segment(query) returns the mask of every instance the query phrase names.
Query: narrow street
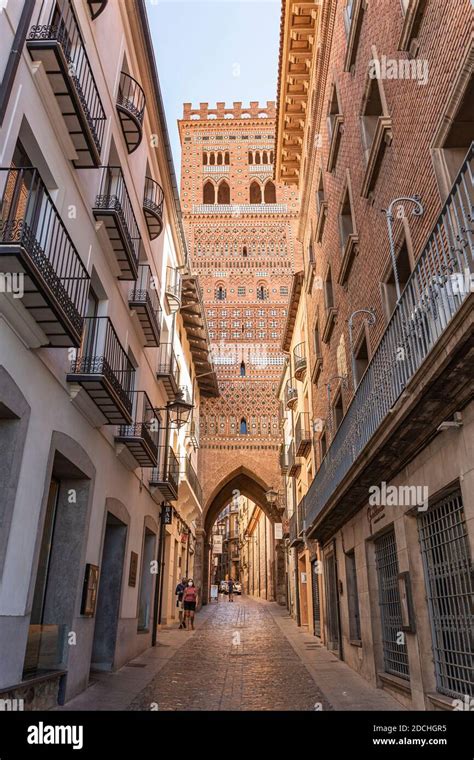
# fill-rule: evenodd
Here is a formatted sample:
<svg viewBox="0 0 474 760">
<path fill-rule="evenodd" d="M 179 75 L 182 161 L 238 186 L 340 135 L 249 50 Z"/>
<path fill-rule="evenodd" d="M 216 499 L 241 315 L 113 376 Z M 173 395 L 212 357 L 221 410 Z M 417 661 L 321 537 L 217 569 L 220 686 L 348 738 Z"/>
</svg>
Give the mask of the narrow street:
<svg viewBox="0 0 474 760">
<path fill-rule="evenodd" d="M 402 710 L 400 704 L 384 691 L 375 689 L 346 665 L 324 649 L 317 640 L 295 624 L 285 609 L 275 604 L 241 596 L 230 604 L 225 596 L 217 603 L 205 607 L 198 615 L 195 631 L 179 631 L 176 625 L 160 630 L 158 646 L 146 652 L 114 673 L 92 673 L 89 689 L 58 710 L 88 710 L 177 711 L 188 710 L 219 711 L 374 710 Z"/>
</svg>

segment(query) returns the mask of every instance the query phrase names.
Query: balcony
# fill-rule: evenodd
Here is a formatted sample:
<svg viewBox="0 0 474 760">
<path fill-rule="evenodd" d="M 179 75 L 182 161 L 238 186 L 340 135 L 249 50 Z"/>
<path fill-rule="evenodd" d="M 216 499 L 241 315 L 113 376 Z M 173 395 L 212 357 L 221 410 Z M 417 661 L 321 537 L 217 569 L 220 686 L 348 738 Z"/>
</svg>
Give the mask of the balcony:
<svg viewBox="0 0 474 760">
<path fill-rule="evenodd" d="M 131 469 L 138 467 L 155 467 L 158 461 L 159 425 L 156 412 L 147 394 L 143 391 L 135 391 L 133 395 L 132 424 L 121 425 L 115 437 L 116 448 L 118 454 L 122 445 L 132 455 L 132 464 Z"/>
<path fill-rule="evenodd" d="M 388 482 L 435 434 L 440 423 L 456 410 L 462 409 L 472 395 L 472 367 L 468 360 L 470 324 L 467 313 L 473 299 L 468 282 L 472 275 L 473 237 L 472 227 L 473 199 L 472 161 L 473 151 L 472 145 L 469 153 L 397 304 L 385 331 L 359 384 L 347 411 L 312 483 L 307 496 L 307 520 L 315 537 L 325 540 L 366 501 L 369 485 L 384 480 Z"/>
<path fill-rule="evenodd" d="M 298 547 L 299 545 L 304 543 L 299 533 L 298 526 L 297 511 L 294 511 L 289 519 L 288 524 L 289 542 L 289 546 L 292 548 Z"/>
<path fill-rule="evenodd" d="M 190 457 L 186 456 L 182 458 L 182 464 L 180 480 L 185 482 L 191 490 L 193 494 L 198 506 L 202 509 L 203 500 L 202 487 L 197 474 L 192 464 Z"/>
<path fill-rule="evenodd" d="M 305 456 L 308 451 L 311 447 L 311 429 L 309 417 L 309 412 L 301 412 L 298 416 L 295 427 L 295 452 L 297 456 Z"/>
<path fill-rule="evenodd" d="M 108 0 L 87 0 L 89 7 L 92 20 L 95 20 L 103 11 L 107 5 Z"/>
<path fill-rule="evenodd" d="M 292 381 L 288 380 L 285 387 L 285 404 L 287 409 L 294 409 L 297 403 L 298 399 L 298 393 L 297 389 Z"/>
<path fill-rule="evenodd" d="M 146 101 L 144 91 L 137 81 L 127 73 L 122 71 L 118 91 L 116 105 L 120 120 L 123 133 L 129 154 L 133 153 L 137 148 L 141 142 L 143 133 L 143 122 L 145 106 Z"/>
<path fill-rule="evenodd" d="M 296 346 L 293 350 L 294 376 L 296 379 L 301 381 L 304 380 L 306 374 L 307 364 L 305 345 L 303 342 Z"/>
<path fill-rule="evenodd" d="M 77 384 L 83 388 L 94 402 L 110 425 L 132 424 L 133 395 L 135 370 L 118 338 L 111 321 L 108 317 L 86 317 L 84 320 L 85 326 L 82 344 L 66 378 L 68 382 Z"/>
<path fill-rule="evenodd" d="M 297 505 L 297 528 L 298 536 L 303 537 L 305 533 L 306 529 L 306 498 L 304 495 Z"/>
<path fill-rule="evenodd" d="M 37 170 L 32 168 L 0 169 L 0 268 L 7 284 L 9 275 L 12 283 L 20 284 L 23 296 L 11 298 L 12 306 L 18 305 L 27 310 L 46 337 L 38 342 L 55 347 L 79 347 L 81 339 L 90 278 Z"/>
<path fill-rule="evenodd" d="M 290 444 L 288 447 L 288 475 L 292 477 L 296 476 L 301 468 L 301 457 L 297 456 L 294 444 Z"/>
<path fill-rule="evenodd" d="M 131 286 L 129 294 L 129 309 L 135 311 L 140 322 L 145 339 L 145 347 L 158 347 L 160 344 L 161 322 L 162 313 L 158 295 L 152 273 L 149 265 L 139 265 L 138 270 L 138 276 L 136 282 Z"/>
<path fill-rule="evenodd" d="M 105 133 L 106 117 L 78 23 L 71 3 L 67 0 L 59 8 L 57 3 L 53 3 L 46 23 L 32 26 L 26 44 L 32 61 L 41 62 L 63 117 L 77 155 L 73 162 L 77 168 L 98 166 Z"/>
<path fill-rule="evenodd" d="M 171 266 L 167 266 L 165 294 L 167 304 L 169 312 L 172 314 L 176 313 L 181 308 L 182 298 L 182 280 L 180 271 L 177 267 Z"/>
<path fill-rule="evenodd" d="M 93 212 L 97 222 L 102 220 L 120 270 L 120 279 L 129 280 L 136 280 L 138 272 L 138 265 L 141 237 L 121 168 L 116 166 L 103 166 L 101 170 L 99 193 L 96 199 Z"/>
<path fill-rule="evenodd" d="M 197 412 L 192 418 L 190 423 L 189 428 L 187 435 L 191 443 L 195 449 L 198 449 L 200 445 L 200 432 L 199 413 Z"/>
<path fill-rule="evenodd" d="M 143 202 L 143 210 L 148 230 L 150 240 L 154 240 L 160 235 L 163 228 L 163 212 L 164 194 L 160 185 L 150 177 L 145 177 L 145 184 Z"/>
<path fill-rule="evenodd" d="M 280 446 L 279 458 L 280 464 L 280 469 L 282 474 L 286 474 L 288 471 L 288 446 L 282 443 Z"/>
<path fill-rule="evenodd" d="M 159 491 L 158 498 L 162 497 L 163 500 L 174 501 L 178 498 L 180 467 L 179 469 L 179 462 L 172 448 L 168 445 L 160 445 L 158 448 L 158 465 L 151 470 L 149 484 L 153 496 L 157 490 Z"/>
<path fill-rule="evenodd" d="M 171 343 L 162 343 L 159 348 L 157 371 L 157 378 L 162 381 L 168 396 L 168 400 L 174 400 L 179 390 L 179 369 L 176 357 Z"/>
</svg>

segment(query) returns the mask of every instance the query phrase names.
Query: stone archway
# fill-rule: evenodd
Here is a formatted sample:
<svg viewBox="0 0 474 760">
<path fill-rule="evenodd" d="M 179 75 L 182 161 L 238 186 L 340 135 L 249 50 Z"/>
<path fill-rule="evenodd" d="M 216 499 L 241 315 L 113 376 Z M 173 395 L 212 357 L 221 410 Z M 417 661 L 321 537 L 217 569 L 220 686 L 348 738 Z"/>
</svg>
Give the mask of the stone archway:
<svg viewBox="0 0 474 760">
<path fill-rule="evenodd" d="M 269 504 L 265 494 L 272 488 L 272 483 L 268 483 L 253 471 L 244 466 L 239 466 L 229 473 L 221 482 L 217 484 L 209 495 L 203 512 L 202 521 L 197 530 L 197 541 L 194 574 L 196 583 L 202 590 L 202 601 L 204 605 L 208 602 L 209 580 L 209 565 L 211 545 L 210 540 L 212 528 L 217 517 L 224 507 L 232 501 L 236 494 L 246 496 L 262 509 L 270 520 L 274 523 L 281 521 L 281 512 L 277 506 Z M 275 550 L 275 566 L 277 570 L 275 581 L 275 597 L 281 602 L 285 587 L 283 552 L 283 547 L 278 546 Z M 283 568 L 283 578 L 280 574 L 279 568 Z"/>
</svg>

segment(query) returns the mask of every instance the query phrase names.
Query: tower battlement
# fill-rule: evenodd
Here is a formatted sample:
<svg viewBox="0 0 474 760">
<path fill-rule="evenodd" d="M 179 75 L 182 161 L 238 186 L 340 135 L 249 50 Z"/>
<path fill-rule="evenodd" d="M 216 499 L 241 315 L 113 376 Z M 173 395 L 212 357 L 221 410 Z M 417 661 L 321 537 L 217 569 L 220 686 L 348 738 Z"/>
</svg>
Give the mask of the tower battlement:
<svg viewBox="0 0 474 760">
<path fill-rule="evenodd" d="M 276 114 L 276 108 L 275 101 L 267 101 L 266 105 L 262 105 L 257 101 L 251 101 L 248 106 L 242 105 L 242 102 L 233 102 L 232 107 L 226 106 L 226 102 L 218 102 L 215 107 L 211 106 L 206 102 L 200 103 L 198 108 L 193 108 L 192 103 L 183 103 L 183 120 L 203 120 L 216 119 L 275 118 Z"/>
</svg>

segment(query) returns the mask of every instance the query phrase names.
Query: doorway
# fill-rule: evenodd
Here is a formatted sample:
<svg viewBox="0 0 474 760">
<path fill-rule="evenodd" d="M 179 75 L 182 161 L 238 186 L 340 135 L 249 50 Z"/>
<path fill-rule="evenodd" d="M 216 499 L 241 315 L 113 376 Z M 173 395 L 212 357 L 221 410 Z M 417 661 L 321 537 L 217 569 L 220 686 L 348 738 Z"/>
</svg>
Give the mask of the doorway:
<svg viewBox="0 0 474 760">
<path fill-rule="evenodd" d="M 342 659 L 341 641 L 340 632 L 340 619 L 337 566 L 335 547 L 331 546 L 325 553 L 324 558 L 325 582 L 326 604 L 327 634 L 327 648 Z"/>
<path fill-rule="evenodd" d="M 127 526 L 108 511 L 107 516 L 101 567 L 91 665 L 92 669 L 103 670 L 109 670 L 113 667 L 120 607 L 122 581 L 127 533 Z"/>
</svg>

